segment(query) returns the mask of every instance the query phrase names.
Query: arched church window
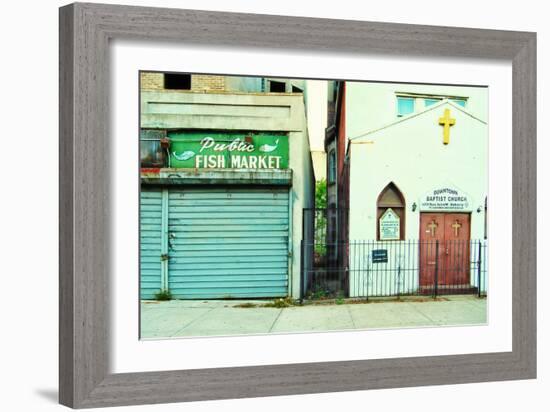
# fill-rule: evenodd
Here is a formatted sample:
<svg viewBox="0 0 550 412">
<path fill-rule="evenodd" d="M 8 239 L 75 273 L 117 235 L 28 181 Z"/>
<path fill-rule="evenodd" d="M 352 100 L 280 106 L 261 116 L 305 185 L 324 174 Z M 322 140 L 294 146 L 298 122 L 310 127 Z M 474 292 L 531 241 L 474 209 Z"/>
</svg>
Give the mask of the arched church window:
<svg viewBox="0 0 550 412">
<path fill-rule="evenodd" d="M 404 197 L 401 192 L 395 184 L 391 181 L 381 192 L 377 201 L 377 240 L 404 240 L 405 236 L 405 208 L 406 206 Z"/>
</svg>

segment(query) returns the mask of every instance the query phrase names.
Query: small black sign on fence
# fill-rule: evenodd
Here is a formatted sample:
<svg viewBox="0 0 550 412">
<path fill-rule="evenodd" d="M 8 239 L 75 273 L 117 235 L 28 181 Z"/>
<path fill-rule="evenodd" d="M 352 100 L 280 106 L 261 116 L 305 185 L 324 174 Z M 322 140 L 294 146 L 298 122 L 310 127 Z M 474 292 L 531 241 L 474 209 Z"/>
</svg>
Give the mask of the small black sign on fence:
<svg viewBox="0 0 550 412">
<path fill-rule="evenodd" d="M 372 250 L 372 263 L 386 263 L 388 262 L 388 258 L 387 249 L 374 249 L 376 250 Z"/>
</svg>

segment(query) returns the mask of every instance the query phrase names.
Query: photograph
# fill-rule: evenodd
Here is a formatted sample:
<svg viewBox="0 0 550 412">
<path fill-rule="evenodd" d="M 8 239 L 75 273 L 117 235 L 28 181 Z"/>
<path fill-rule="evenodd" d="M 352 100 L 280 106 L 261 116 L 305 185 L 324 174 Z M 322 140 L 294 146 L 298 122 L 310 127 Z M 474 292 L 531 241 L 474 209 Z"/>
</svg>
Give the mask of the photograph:
<svg viewBox="0 0 550 412">
<path fill-rule="evenodd" d="M 544 260 L 549 244 L 550 221 L 543 209 L 550 199 L 550 124 L 545 121 L 546 106 L 550 107 L 550 26 L 543 1 L 450 3 L 438 1 L 338 2 L 186 0 L 62 1 L 3 2 L 3 136 L 3 266 L 2 368 L 5 379 L 2 409 L 8 412 L 60 412 L 68 410 L 167 412 L 332 412 L 352 409 L 409 412 L 539 412 L 550 404 L 550 320 Z"/>
<path fill-rule="evenodd" d="M 139 72 L 139 210 L 139 280 L 140 339 L 303 333 L 356 330 L 486 325 L 489 277 L 487 225 L 488 207 L 488 86 L 476 85 L 430 84 L 332 79 L 313 79 L 150 71 Z"/>
</svg>

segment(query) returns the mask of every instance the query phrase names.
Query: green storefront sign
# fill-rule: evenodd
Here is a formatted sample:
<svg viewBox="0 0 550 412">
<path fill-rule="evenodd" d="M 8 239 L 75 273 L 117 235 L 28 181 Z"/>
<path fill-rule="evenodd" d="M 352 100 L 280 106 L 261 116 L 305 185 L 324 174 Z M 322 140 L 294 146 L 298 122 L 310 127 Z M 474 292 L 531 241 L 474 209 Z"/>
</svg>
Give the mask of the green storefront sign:
<svg viewBox="0 0 550 412">
<path fill-rule="evenodd" d="M 202 169 L 207 168 L 250 169 L 287 169 L 289 154 L 288 136 L 284 134 L 246 133 L 215 133 L 193 132 L 175 132 L 167 134 L 171 141 L 170 148 L 170 167 L 175 168 L 193 168 Z"/>
</svg>

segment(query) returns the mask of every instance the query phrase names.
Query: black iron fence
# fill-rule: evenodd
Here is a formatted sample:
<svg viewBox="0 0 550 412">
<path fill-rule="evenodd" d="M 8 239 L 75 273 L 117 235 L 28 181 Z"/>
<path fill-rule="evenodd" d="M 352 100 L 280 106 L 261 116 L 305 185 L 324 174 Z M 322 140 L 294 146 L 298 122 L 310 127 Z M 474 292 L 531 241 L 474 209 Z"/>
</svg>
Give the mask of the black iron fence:
<svg viewBox="0 0 550 412">
<path fill-rule="evenodd" d="M 330 208 L 316 208 L 304 209 L 302 252 L 302 268 L 303 296 L 307 298 L 337 297 L 346 295 L 348 287 L 346 273 L 342 268 L 346 267 L 346 255 L 345 244 L 342 240 L 342 234 L 347 232 L 345 226 L 347 219 L 347 211 L 335 207 Z"/>
<path fill-rule="evenodd" d="M 367 240 L 343 242 L 326 242 L 326 239 L 313 237 L 302 242 L 302 254 L 304 258 L 302 265 L 302 276 L 304 295 L 306 299 L 349 297 L 365 298 L 374 297 L 412 295 L 420 295 L 435 296 L 449 294 L 475 294 L 479 296 L 487 295 L 487 240 L 426 240 L 384 241 Z"/>
</svg>

